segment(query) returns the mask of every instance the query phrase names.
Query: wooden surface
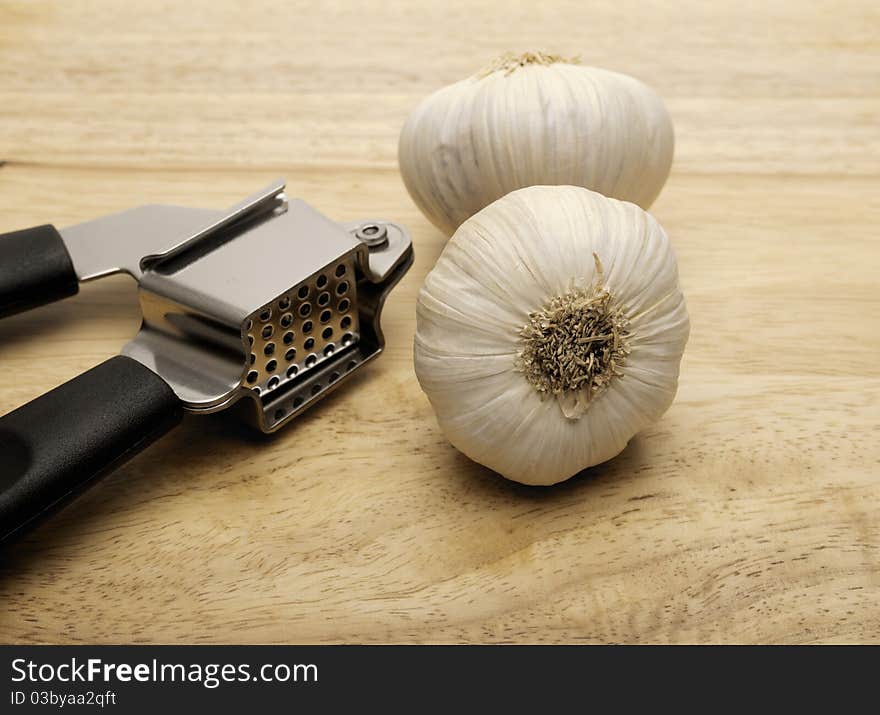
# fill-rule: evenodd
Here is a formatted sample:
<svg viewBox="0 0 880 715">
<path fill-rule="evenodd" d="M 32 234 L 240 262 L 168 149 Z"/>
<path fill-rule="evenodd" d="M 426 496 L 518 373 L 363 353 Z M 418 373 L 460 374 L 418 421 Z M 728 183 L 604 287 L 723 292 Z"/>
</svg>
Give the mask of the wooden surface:
<svg viewBox="0 0 880 715">
<path fill-rule="evenodd" d="M 287 176 L 289 190 L 338 220 L 379 214 L 406 223 L 414 234 L 417 262 L 391 298 L 385 317 L 389 350 L 371 369 L 274 438 L 262 438 L 224 416 L 193 418 L 5 555 L 0 570 L 0 642 L 880 642 L 880 516 L 878 242 L 880 238 L 880 7 L 875 2 L 680 2 L 437 3 L 33 2 L 0 2 L 0 231 L 51 221 L 62 226 L 137 204 L 161 201 L 224 208 L 277 176 Z M 615 460 L 553 489 L 520 488 L 469 462 L 447 445 L 413 376 L 411 352 L 416 292 L 445 242 L 409 201 L 396 169 L 396 140 L 402 121 L 421 96 L 466 75 L 503 50 L 545 49 L 639 76 L 664 95 L 675 120 L 677 143 L 673 174 L 653 210 L 674 241 L 693 323 L 678 398 L 666 416 Z M 133 282 L 121 277 L 88 284 L 75 299 L 0 322 L 0 414 L 116 353 L 139 326 Z"/>
</svg>

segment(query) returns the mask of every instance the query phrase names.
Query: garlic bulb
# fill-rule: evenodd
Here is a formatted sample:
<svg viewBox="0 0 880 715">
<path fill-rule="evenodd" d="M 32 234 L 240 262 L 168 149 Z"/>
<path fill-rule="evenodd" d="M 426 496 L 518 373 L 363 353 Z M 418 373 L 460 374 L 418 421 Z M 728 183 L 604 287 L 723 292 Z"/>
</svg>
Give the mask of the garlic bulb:
<svg viewBox="0 0 880 715">
<path fill-rule="evenodd" d="M 672 122 L 662 101 L 656 93 L 633 77 L 587 66 L 552 55 L 528 53 L 518 57 L 505 56 L 482 73 L 446 87 L 427 97 L 412 113 L 403 127 L 399 143 L 399 163 L 404 182 L 415 203 L 431 222 L 448 234 L 480 209 L 513 190 L 532 185 L 577 185 L 648 208 L 661 190 L 671 167 L 674 140 Z"/>
<path fill-rule="evenodd" d="M 442 430 L 453 445 L 470 458 L 515 481 L 530 484 L 554 484 L 620 453 L 632 436 L 663 415 L 675 396 L 680 362 L 689 331 L 689 320 L 678 280 L 676 261 L 666 234 L 654 218 L 632 203 L 617 201 L 577 186 L 536 186 L 515 191 L 494 202 L 461 225 L 447 245 L 419 293 L 414 357 L 417 376 L 435 411 Z"/>
</svg>

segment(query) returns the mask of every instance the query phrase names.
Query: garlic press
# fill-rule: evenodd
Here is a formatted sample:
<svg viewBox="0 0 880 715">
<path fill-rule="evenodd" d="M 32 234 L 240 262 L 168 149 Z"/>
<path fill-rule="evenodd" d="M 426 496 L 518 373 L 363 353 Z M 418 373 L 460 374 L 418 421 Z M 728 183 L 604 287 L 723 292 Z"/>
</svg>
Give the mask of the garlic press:
<svg viewBox="0 0 880 715">
<path fill-rule="evenodd" d="M 227 211 L 153 205 L 136 208 L 57 231 L 51 224 L 0 236 L 0 317 L 75 294 L 79 283 L 122 271 L 136 278 L 143 318 L 139 332 L 115 357 L 0 418 L 0 542 L 12 538 L 179 424 L 184 412 L 209 413 L 234 407 L 266 434 L 278 430 L 343 383 L 384 349 L 380 317 L 386 296 L 413 263 L 410 235 L 401 225 L 377 219 L 337 224 L 303 202 L 285 197 L 283 181 L 277 181 Z"/>
</svg>

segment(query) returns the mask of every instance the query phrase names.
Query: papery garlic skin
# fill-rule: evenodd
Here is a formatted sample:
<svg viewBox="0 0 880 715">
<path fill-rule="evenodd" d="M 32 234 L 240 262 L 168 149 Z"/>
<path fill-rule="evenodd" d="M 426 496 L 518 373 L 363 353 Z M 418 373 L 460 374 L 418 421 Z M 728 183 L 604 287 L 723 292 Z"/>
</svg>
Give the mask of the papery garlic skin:
<svg viewBox="0 0 880 715">
<path fill-rule="evenodd" d="M 620 453 L 632 437 L 666 412 L 676 393 L 680 363 L 689 331 L 689 319 L 679 283 L 676 260 L 665 232 L 654 218 L 632 203 L 617 201 L 579 187 L 537 186 L 512 192 L 471 217 L 453 235 L 421 289 L 418 301 L 414 356 L 416 374 L 449 441 L 465 455 L 508 478 L 526 484 L 554 484 Z M 575 418 L 568 416 L 573 395 L 542 396 L 516 366 L 524 345 L 520 334 L 531 315 L 557 296 L 594 285 L 598 276 L 594 253 L 599 260 L 615 306 L 627 317 L 629 351 L 617 377 Z"/>
<path fill-rule="evenodd" d="M 493 201 L 515 189 L 533 185 L 576 185 L 648 208 L 662 189 L 671 168 L 674 143 L 673 125 L 662 100 L 652 89 L 632 77 L 543 55 L 526 54 L 520 62 L 500 63 L 494 71 L 474 76 L 444 88 L 424 99 L 407 120 L 400 135 L 398 158 L 403 181 L 415 203 L 430 221 L 449 236 L 462 222 Z"/>
</svg>

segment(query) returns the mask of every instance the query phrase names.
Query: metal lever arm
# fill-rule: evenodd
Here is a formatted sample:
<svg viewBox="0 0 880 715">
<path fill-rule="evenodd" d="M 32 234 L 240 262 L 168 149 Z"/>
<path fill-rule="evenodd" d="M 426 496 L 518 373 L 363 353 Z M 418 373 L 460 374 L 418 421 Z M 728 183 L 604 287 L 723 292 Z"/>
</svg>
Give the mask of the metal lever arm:
<svg viewBox="0 0 880 715">
<path fill-rule="evenodd" d="M 78 279 L 72 262 L 61 236 L 52 225 L 45 225 L 0 235 L 0 318 L 70 296 L 78 293 Z"/>
<path fill-rule="evenodd" d="M 127 357 L 117 356 L 0 418 L 0 542 L 11 540 L 103 476 L 135 455 L 179 423 L 183 412 L 181 402 L 164 381 L 149 369 Z"/>
</svg>

